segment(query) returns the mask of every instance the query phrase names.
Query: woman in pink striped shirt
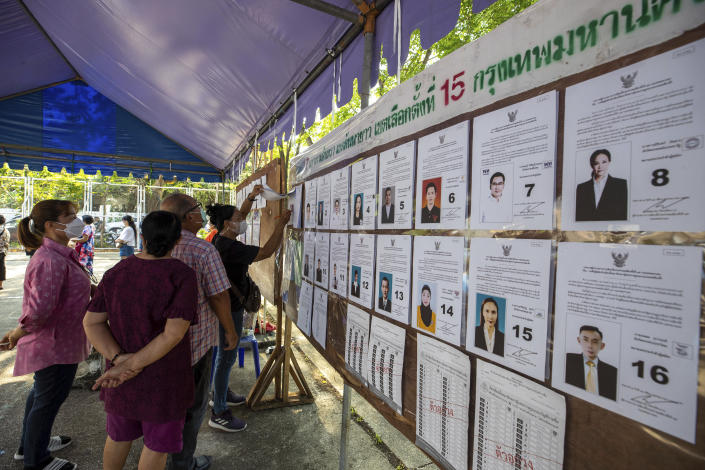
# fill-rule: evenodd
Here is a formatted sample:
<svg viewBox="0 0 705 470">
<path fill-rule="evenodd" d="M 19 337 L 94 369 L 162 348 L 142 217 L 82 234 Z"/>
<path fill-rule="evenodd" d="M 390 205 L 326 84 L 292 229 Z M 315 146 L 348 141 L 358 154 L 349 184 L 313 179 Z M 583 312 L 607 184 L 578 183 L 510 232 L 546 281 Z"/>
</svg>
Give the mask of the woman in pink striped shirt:
<svg viewBox="0 0 705 470">
<path fill-rule="evenodd" d="M 68 395 L 79 363 L 88 356 L 90 347 L 81 323 L 90 299 L 91 283 L 89 276 L 80 263 L 76 252 L 67 247 L 69 239 L 81 236 L 84 224 L 76 215 L 76 207 L 71 201 L 45 200 L 36 204 L 29 217 L 22 219 L 18 228 L 18 240 L 27 250 L 37 249 L 26 269 L 22 310 L 19 325 L 0 340 L 0 350 L 9 350 L 18 346 L 13 375 L 18 376 L 34 373 L 34 383 L 27 399 L 22 429 L 22 436 L 15 459 L 24 461 L 24 469 L 73 470 L 77 465 L 64 459 L 53 458 L 51 452 L 70 445 L 71 439 L 65 436 L 50 436 L 55 417 Z"/>
</svg>

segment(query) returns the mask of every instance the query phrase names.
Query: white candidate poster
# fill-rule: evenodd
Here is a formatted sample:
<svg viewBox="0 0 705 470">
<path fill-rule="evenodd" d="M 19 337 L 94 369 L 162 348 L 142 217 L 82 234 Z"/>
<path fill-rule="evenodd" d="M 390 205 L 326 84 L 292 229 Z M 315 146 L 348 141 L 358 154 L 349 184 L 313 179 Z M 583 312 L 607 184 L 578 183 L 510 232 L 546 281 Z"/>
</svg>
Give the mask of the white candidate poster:
<svg viewBox="0 0 705 470">
<path fill-rule="evenodd" d="M 371 320 L 370 335 L 368 350 L 368 372 L 367 379 L 369 388 L 388 405 L 400 415 L 402 414 L 402 373 L 404 361 L 404 354 L 406 333 L 405 329 L 373 316 Z"/>
<path fill-rule="evenodd" d="M 552 240 L 543 240 L 484 238 L 472 238 L 470 246 L 470 262 L 468 282 L 466 350 L 540 380 L 545 380 L 547 335 L 550 319 L 550 304 L 551 298 L 550 281 Z"/>
<path fill-rule="evenodd" d="M 301 219 L 301 197 L 303 189 L 303 185 L 297 185 L 288 193 L 287 202 L 287 207 L 292 213 L 290 218 L 289 223 L 293 228 L 302 228 Z"/>
<path fill-rule="evenodd" d="M 558 259 L 556 279 L 555 322 L 552 386 L 592 403 L 695 444 L 697 384 L 698 380 L 699 330 L 703 248 L 693 246 L 636 245 L 585 243 L 561 243 L 558 247 Z"/>
<path fill-rule="evenodd" d="M 702 79 L 705 60 L 705 40 L 700 40 L 570 87 L 566 89 L 561 229 L 569 230 L 705 231 L 705 186 L 701 183 L 705 171 L 705 83 Z"/>
<path fill-rule="evenodd" d="M 416 208 L 415 229 L 466 229 L 466 222 L 468 183 L 468 143 L 469 137 L 468 122 L 466 121 L 420 138 L 418 144 L 416 190 Z"/>
<path fill-rule="evenodd" d="M 377 235 L 376 284 L 377 291 L 375 305 L 376 312 L 408 325 L 409 321 L 411 290 L 411 235 Z"/>
<path fill-rule="evenodd" d="M 330 199 L 332 208 L 330 215 L 330 229 L 335 230 L 348 230 L 349 201 L 350 187 L 349 188 L 350 171 L 350 167 L 348 166 L 331 172 L 331 188 Z"/>
<path fill-rule="evenodd" d="M 248 243 L 249 245 L 260 246 L 261 215 L 260 210 L 254 210 L 250 212 L 251 216 L 251 238 Z"/>
<path fill-rule="evenodd" d="M 311 318 L 314 286 L 307 282 L 302 282 L 299 297 L 298 317 L 296 322 L 297 326 L 305 335 L 310 336 L 311 334 Z"/>
<path fill-rule="evenodd" d="M 351 230 L 375 230 L 375 220 L 377 185 L 377 163 L 378 157 L 375 155 L 353 163 L 351 167 L 350 212 L 350 222 L 349 226 Z"/>
<path fill-rule="evenodd" d="M 328 295 L 327 291 L 315 286 L 313 294 L 312 333 L 314 339 L 325 351 L 326 347 L 327 327 L 327 315 Z"/>
<path fill-rule="evenodd" d="M 304 245 L 303 253 L 304 251 L 303 268 L 303 279 L 307 280 L 312 283 L 315 281 L 315 260 L 316 232 L 310 231 L 305 231 L 303 236 L 304 240 Z"/>
<path fill-rule="evenodd" d="M 348 299 L 366 308 L 373 309 L 374 278 L 375 266 L 375 235 L 352 233 L 350 236 L 350 265 L 348 281 L 349 285 L 348 293 L 349 291 Z"/>
<path fill-rule="evenodd" d="M 416 418 L 416 444 L 446 468 L 456 470 L 466 470 L 468 457 L 468 434 L 471 366 L 470 357 L 454 348 L 422 334 L 417 334 L 417 395 Z"/>
<path fill-rule="evenodd" d="M 411 229 L 413 216 L 413 202 L 415 159 L 415 141 L 411 141 L 381 153 L 379 157 L 379 200 L 377 229 Z"/>
<path fill-rule="evenodd" d="M 329 265 L 330 269 L 329 284 L 329 290 L 343 297 L 347 297 L 348 279 L 348 271 L 349 234 L 345 233 L 332 233 L 330 236 L 330 258 Z"/>
<path fill-rule="evenodd" d="M 370 314 L 349 303 L 348 304 L 347 310 L 346 327 L 345 362 L 346 368 L 356 376 L 366 386 L 368 345 L 370 322 Z"/>
<path fill-rule="evenodd" d="M 553 229 L 553 214 L 555 187 L 555 166 L 557 123 L 557 91 L 551 91 L 541 95 L 477 117 L 473 121 L 471 222 L 471 229 L 501 229 L 548 230 Z"/>
<path fill-rule="evenodd" d="M 522 469 L 561 470 L 563 466 L 566 414 L 565 398 L 552 390 L 505 369 L 493 365 L 478 359 L 476 365 L 475 421 L 474 429 L 473 470 L 511 470 Z"/>
<path fill-rule="evenodd" d="M 323 175 L 316 179 L 317 184 L 316 195 L 316 229 L 328 229 L 330 224 L 330 205 L 331 183 L 331 173 Z"/>
<path fill-rule="evenodd" d="M 304 206 L 303 214 L 304 216 L 303 227 L 307 229 L 316 229 L 316 220 L 315 220 L 317 200 L 317 183 L 316 179 L 311 179 L 304 182 L 305 189 Z"/>
<path fill-rule="evenodd" d="M 464 237 L 424 236 L 415 236 L 414 241 L 413 266 L 412 324 L 414 328 L 459 346 L 461 342 L 462 321 L 464 317 L 463 303 Z"/>
<path fill-rule="evenodd" d="M 328 288 L 329 280 L 329 268 L 328 264 L 329 260 L 330 238 L 330 233 L 325 233 L 317 232 L 315 240 L 316 247 L 315 248 L 315 271 L 314 284 L 324 288 Z"/>
</svg>

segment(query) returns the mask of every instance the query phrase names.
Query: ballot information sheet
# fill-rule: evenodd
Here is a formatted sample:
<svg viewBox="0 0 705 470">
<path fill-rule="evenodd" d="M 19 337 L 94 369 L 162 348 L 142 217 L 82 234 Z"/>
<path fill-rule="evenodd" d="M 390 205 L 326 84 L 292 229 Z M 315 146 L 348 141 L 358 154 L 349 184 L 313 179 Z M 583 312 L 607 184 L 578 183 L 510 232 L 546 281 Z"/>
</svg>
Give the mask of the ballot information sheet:
<svg viewBox="0 0 705 470">
<path fill-rule="evenodd" d="M 325 351 L 326 347 L 327 327 L 327 316 L 328 292 L 322 288 L 314 287 L 313 298 L 312 333 L 314 339 Z"/>
<path fill-rule="evenodd" d="M 330 224 L 330 229 L 335 230 L 348 230 L 349 198 L 350 191 L 349 184 L 350 166 L 336 170 L 331 173 L 331 192 L 330 199 L 331 203 Z"/>
<path fill-rule="evenodd" d="M 303 189 L 303 185 L 297 185 L 288 193 L 287 198 L 287 207 L 292 213 L 290 218 L 289 223 L 293 228 L 301 228 L 301 197 Z"/>
<path fill-rule="evenodd" d="M 353 305 L 348 302 L 346 328 L 345 363 L 347 369 L 351 372 L 365 385 L 367 385 L 367 360 L 370 322 L 370 314 Z"/>
<path fill-rule="evenodd" d="M 377 163 L 378 157 L 376 155 L 354 163 L 351 167 L 350 212 L 350 230 L 375 230 L 375 224 L 376 201 L 377 185 Z"/>
<path fill-rule="evenodd" d="M 472 238 L 470 246 L 470 262 L 468 282 L 466 350 L 540 380 L 545 380 L 547 335 L 551 315 L 550 310 L 551 293 L 550 284 L 552 240 L 477 238 Z"/>
<path fill-rule="evenodd" d="M 509 371 L 477 359 L 473 461 L 473 470 L 510 470 L 523 469 L 546 470 L 561 470 L 563 466 L 566 412 L 565 397 L 543 386 Z"/>
<path fill-rule="evenodd" d="M 305 335 L 310 336 L 311 334 L 311 318 L 313 298 L 313 292 L 314 288 L 313 285 L 307 282 L 302 282 L 299 298 L 298 318 L 296 322 L 297 326 Z"/>
<path fill-rule="evenodd" d="M 328 229 L 330 222 L 330 208 L 331 200 L 330 202 L 331 188 L 331 174 L 329 173 L 316 179 L 317 183 L 316 198 L 316 229 Z"/>
<path fill-rule="evenodd" d="M 468 145 L 469 137 L 468 122 L 466 121 L 421 138 L 418 143 L 416 192 L 416 207 L 415 228 L 420 229 L 466 229 L 466 222 L 468 183 Z"/>
<path fill-rule="evenodd" d="M 315 278 L 315 258 L 316 236 L 316 232 L 310 231 L 305 231 L 303 236 L 304 238 L 304 244 L 303 274 L 303 279 L 313 283 Z"/>
<path fill-rule="evenodd" d="M 303 223 L 303 227 L 307 229 L 316 229 L 316 222 L 315 218 L 316 214 L 317 194 L 317 183 L 316 179 L 311 179 L 304 182 L 305 192 L 303 214 L 304 219 Z"/>
<path fill-rule="evenodd" d="M 457 470 L 466 470 L 468 457 L 468 433 L 471 366 L 470 357 L 454 348 L 422 334 L 417 334 L 417 396 L 416 419 L 416 444 L 440 463 L 443 468 Z"/>
<path fill-rule="evenodd" d="M 402 375 L 406 333 L 405 329 L 373 316 L 371 322 L 368 350 L 368 361 L 367 374 L 368 387 L 379 397 L 400 415 L 402 414 Z"/>
<path fill-rule="evenodd" d="M 557 123 L 557 91 L 552 91 L 475 118 L 473 122 L 471 222 L 471 229 L 504 229 L 549 230 L 553 229 L 553 214 L 555 187 L 555 166 Z"/>
<path fill-rule="evenodd" d="M 552 386 L 582 399 L 694 444 L 696 431 L 701 281 L 703 248 L 692 246 L 639 245 L 583 243 L 562 243 L 558 245 Z"/>
<path fill-rule="evenodd" d="M 465 253 L 463 237 L 414 236 L 412 310 L 411 315 L 413 327 L 419 330 L 456 345 L 460 346 L 462 322 L 465 315 L 463 307 L 463 277 Z"/>
<path fill-rule="evenodd" d="M 251 245 L 260 246 L 260 241 L 261 219 L 261 212 L 262 211 L 258 210 L 251 211 L 252 217 L 251 223 L 252 229 L 252 236 L 248 244 Z"/>
<path fill-rule="evenodd" d="M 328 263 L 329 261 L 330 233 L 316 232 L 316 238 L 314 274 L 314 284 L 327 289 L 329 284 L 329 268 Z"/>
<path fill-rule="evenodd" d="M 376 277 L 375 287 L 376 285 L 375 308 L 376 312 L 408 325 L 409 321 L 411 290 L 411 249 L 412 237 L 408 235 L 377 235 Z"/>
<path fill-rule="evenodd" d="M 348 289 L 348 264 L 349 242 L 349 235 L 346 233 L 332 233 L 330 236 L 330 258 L 329 265 L 330 269 L 329 284 L 329 290 L 343 297 L 347 297 Z"/>
<path fill-rule="evenodd" d="M 348 280 L 348 299 L 366 308 L 373 309 L 373 304 L 374 280 L 375 262 L 375 235 L 369 234 L 362 234 L 352 233 L 350 236 L 350 266 Z"/>
<path fill-rule="evenodd" d="M 705 59 L 705 38 L 567 88 L 565 98 L 565 116 L 561 229 L 568 230 L 705 231 L 705 187 L 702 183 L 705 167 L 705 82 L 702 78 Z"/>
<path fill-rule="evenodd" d="M 413 216 L 413 202 L 415 159 L 415 140 L 381 153 L 379 159 L 379 198 L 377 229 L 411 229 Z"/>
</svg>

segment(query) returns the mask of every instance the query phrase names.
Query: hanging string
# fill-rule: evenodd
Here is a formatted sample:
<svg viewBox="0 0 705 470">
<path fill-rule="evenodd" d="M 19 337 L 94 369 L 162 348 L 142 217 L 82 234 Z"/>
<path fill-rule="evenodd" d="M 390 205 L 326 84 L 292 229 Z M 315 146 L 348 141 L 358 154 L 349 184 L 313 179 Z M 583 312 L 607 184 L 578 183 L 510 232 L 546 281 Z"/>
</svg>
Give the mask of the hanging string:
<svg viewBox="0 0 705 470">
<path fill-rule="evenodd" d="M 341 86 L 342 64 L 342 60 L 343 52 L 341 49 L 339 56 L 338 78 L 337 83 L 338 89 L 336 106 L 338 102 L 339 104 L 342 95 L 341 92 Z"/>
<path fill-rule="evenodd" d="M 394 36 L 393 41 L 393 51 L 396 55 L 397 59 L 397 69 L 396 80 L 397 86 L 401 81 L 401 42 L 402 34 L 401 30 L 402 26 L 401 15 L 401 0 L 395 0 L 394 7 L 394 19 L 393 32 Z"/>
<path fill-rule="evenodd" d="M 331 110 L 332 116 L 332 122 L 336 121 L 335 120 L 335 117 L 337 105 L 336 90 L 336 63 L 334 58 L 332 63 L 333 67 L 332 70 L 333 74 L 332 89 L 332 112 Z"/>
</svg>

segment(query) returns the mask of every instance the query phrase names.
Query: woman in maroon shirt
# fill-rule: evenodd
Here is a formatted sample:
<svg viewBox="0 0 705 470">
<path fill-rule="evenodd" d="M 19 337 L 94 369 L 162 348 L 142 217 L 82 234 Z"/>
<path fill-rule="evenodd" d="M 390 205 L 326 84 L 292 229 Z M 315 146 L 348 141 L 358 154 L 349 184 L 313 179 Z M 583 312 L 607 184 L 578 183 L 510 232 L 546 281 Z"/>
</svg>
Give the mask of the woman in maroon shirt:
<svg viewBox="0 0 705 470">
<path fill-rule="evenodd" d="M 142 228 L 143 245 L 147 248 L 141 253 L 127 258 L 105 273 L 84 318 L 84 327 L 89 340 L 113 367 L 97 380 L 94 388 L 103 387 L 100 398 L 105 402 L 107 436 L 103 456 L 105 469 L 123 468 L 133 440 L 144 435 L 144 444 L 138 468 L 164 469 L 168 453 L 180 452 L 182 448 L 182 434 L 186 410 L 190 407 L 194 394 L 188 329 L 196 314 L 198 293 L 196 273 L 184 263 L 170 256 L 180 236 L 181 226 L 178 216 L 164 211 L 155 211 L 145 217 Z"/>
</svg>

